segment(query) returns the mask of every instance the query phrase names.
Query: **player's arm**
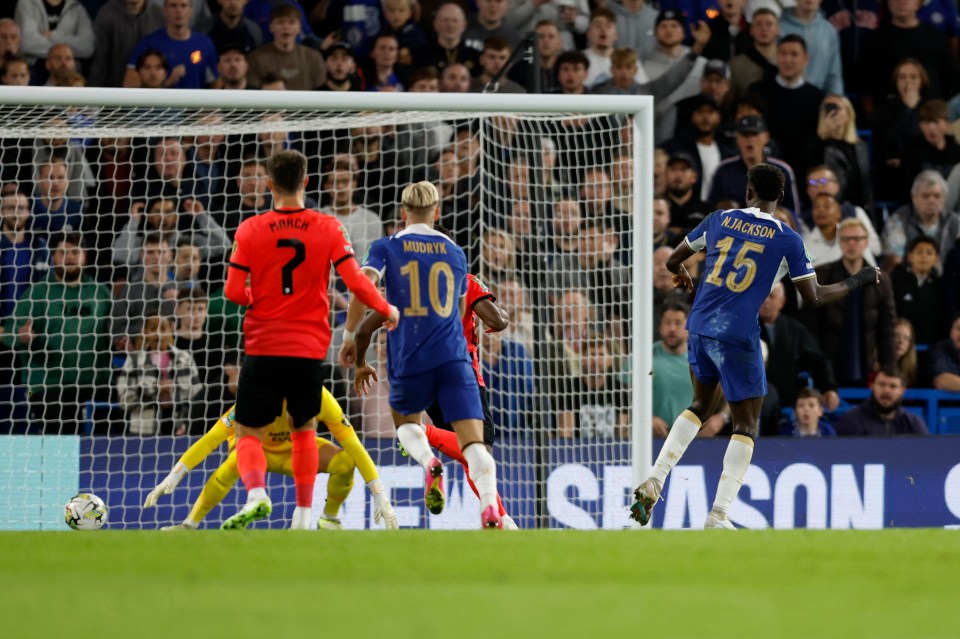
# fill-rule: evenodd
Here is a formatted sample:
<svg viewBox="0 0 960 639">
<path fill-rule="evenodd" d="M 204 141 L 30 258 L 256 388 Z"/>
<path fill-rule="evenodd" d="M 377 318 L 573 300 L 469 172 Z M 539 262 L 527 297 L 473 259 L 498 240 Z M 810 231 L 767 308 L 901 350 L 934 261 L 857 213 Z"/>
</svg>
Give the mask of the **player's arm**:
<svg viewBox="0 0 960 639">
<path fill-rule="evenodd" d="M 387 302 L 375 285 L 380 276 L 376 273 L 371 273 L 369 269 L 361 270 L 355 258 L 351 255 L 344 259 L 339 259 L 335 264 L 337 272 L 354 296 L 348 309 L 347 324 L 346 328 L 348 332 L 354 330 L 362 317 L 362 312 L 367 306 L 387 317 L 385 325 L 388 330 L 395 328 L 399 318 L 399 311 Z M 354 306 L 357 299 L 363 306 Z M 376 276 L 375 281 L 370 275 Z"/>
<path fill-rule="evenodd" d="M 475 303 L 472 310 L 482 321 L 487 328 L 487 332 L 499 332 L 505 330 L 509 325 L 510 318 L 508 313 L 499 307 L 489 298 L 484 298 Z"/>
<path fill-rule="evenodd" d="M 879 284 L 880 269 L 875 267 L 865 267 L 857 273 L 839 283 L 828 285 L 820 285 L 815 275 L 794 281 L 795 284 L 805 303 L 815 307 L 826 305 L 845 298 L 851 291 L 866 286 Z"/>
<path fill-rule="evenodd" d="M 668 269 L 673 275 L 673 280 L 674 286 L 692 292 L 694 287 L 692 278 L 683 263 L 702 249 L 695 250 L 690 246 L 689 236 L 676 247 L 668 259 L 666 265 Z"/>
<path fill-rule="evenodd" d="M 342 345 L 339 354 L 339 363 L 345 367 L 352 367 L 356 365 L 359 351 L 357 343 L 358 326 L 367 307 L 355 294 L 349 302 Z M 361 273 L 367 277 L 372 285 L 376 286 L 379 281 L 379 273 L 369 268 L 364 268 Z M 373 333 L 372 329 L 367 336 L 367 347 L 369 344 L 369 336 Z M 384 316 L 374 311 L 373 313 L 385 319 Z M 366 353 L 366 346 L 362 352 Z"/>
<path fill-rule="evenodd" d="M 224 289 L 224 294 L 227 299 L 241 306 L 250 306 L 253 302 L 250 288 L 247 285 L 247 279 L 250 272 L 248 251 L 246 240 L 246 230 L 250 227 L 242 222 L 235 235 L 234 251 L 228 264 L 228 273 Z"/>
<path fill-rule="evenodd" d="M 170 472 L 148 495 L 143 507 L 153 507 L 161 495 L 171 493 L 178 485 L 186 474 L 212 452 L 218 448 L 229 437 L 230 431 L 226 423 L 234 409 L 231 407 L 210 429 L 183 454 Z"/>
<path fill-rule="evenodd" d="M 370 311 L 366 315 L 356 331 L 356 356 L 357 366 L 359 367 L 365 364 L 365 356 L 374 332 L 382 327 L 386 318 L 375 311 Z"/>
</svg>

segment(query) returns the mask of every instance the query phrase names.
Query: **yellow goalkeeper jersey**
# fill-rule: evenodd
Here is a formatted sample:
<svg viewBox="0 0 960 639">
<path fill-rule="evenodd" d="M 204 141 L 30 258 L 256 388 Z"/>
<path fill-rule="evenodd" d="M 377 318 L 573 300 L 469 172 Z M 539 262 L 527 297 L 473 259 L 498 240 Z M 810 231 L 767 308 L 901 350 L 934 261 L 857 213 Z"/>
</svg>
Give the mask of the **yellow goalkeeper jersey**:
<svg viewBox="0 0 960 639">
<path fill-rule="evenodd" d="M 233 450 L 236 443 L 235 406 L 231 406 L 204 435 L 185 452 L 179 461 L 191 469 L 225 442 L 229 442 L 229 450 Z M 362 448 L 354 430 L 347 420 L 337 400 L 324 388 L 322 392 L 321 409 L 316 419 L 325 424 L 335 438 L 346 451 L 354 457 L 358 467 L 367 466 L 364 460 L 357 461 L 357 447 Z M 281 415 L 265 428 L 263 447 L 266 453 L 290 454 L 292 447 L 290 439 L 291 432 L 285 402 Z M 370 459 L 365 450 L 360 456 Z M 365 469 L 361 468 L 361 474 L 366 475 Z"/>
</svg>

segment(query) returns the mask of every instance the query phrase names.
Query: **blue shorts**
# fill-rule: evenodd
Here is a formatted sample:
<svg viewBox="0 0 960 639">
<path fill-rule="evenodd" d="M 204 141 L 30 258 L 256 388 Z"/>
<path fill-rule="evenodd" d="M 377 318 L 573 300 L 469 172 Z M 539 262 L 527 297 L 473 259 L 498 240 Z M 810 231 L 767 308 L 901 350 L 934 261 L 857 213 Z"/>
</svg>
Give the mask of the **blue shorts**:
<svg viewBox="0 0 960 639">
<path fill-rule="evenodd" d="M 480 399 L 479 386 L 471 362 L 467 360 L 457 360 L 442 364 L 435 368 L 408 376 L 391 377 L 390 382 L 389 404 L 392 409 L 404 415 L 410 415 L 427 410 L 436 400 L 439 404 L 445 421 L 450 423 L 468 419 L 484 420 L 484 414 Z"/>
<path fill-rule="evenodd" d="M 704 384 L 719 383 L 728 402 L 735 402 L 757 397 L 765 397 L 767 393 L 767 385 L 764 365 L 760 348 L 749 350 L 742 347 L 701 335 L 688 333 L 688 361 L 697 380 Z"/>
</svg>

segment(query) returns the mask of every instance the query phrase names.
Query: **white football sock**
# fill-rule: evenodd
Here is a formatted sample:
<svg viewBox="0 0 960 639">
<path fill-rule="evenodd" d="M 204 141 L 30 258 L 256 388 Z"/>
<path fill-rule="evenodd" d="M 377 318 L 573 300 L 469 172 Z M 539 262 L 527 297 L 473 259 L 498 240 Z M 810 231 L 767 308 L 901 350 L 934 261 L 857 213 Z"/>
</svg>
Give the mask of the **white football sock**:
<svg viewBox="0 0 960 639">
<path fill-rule="evenodd" d="M 497 503 L 496 476 L 496 465 L 493 457 L 481 443 L 468 446 L 462 453 L 468 465 L 470 476 L 479 493 L 482 511 L 492 504 L 495 508 Z"/>
<path fill-rule="evenodd" d="M 421 424 L 405 423 L 397 428 L 397 436 L 401 444 L 407 452 L 410 457 L 417 461 L 425 470 L 428 470 L 428 464 L 435 456 L 430 448 L 425 432 L 425 427 Z"/>
<path fill-rule="evenodd" d="M 311 507 L 306 507 L 296 506 L 293 515 L 291 529 L 309 529 L 311 517 Z"/>
<path fill-rule="evenodd" d="M 258 500 L 265 499 L 269 499 L 265 488 L 259 487 L 250 490 L 248 494 L 248 502 Z"/>
<path fill-rule="evenodd" d="M 667 476 L 680 459 L 689 445 L 697 435 L 702 425 L 698 417 L 691 410 L 685 410 L 678 416 L 669 432 L 651 472 L 651 478 L 657 482 L 661 489 Z"/>
<path fill-rule="evenodd" d="M 200 522 L 195 521 L 188 516 L 182 523 L 185 526 L 191 529 L 198 529 Z"/>
<path fill-rule="evenodd" d="M 729 506 L 736 497 L 744 479 L 745 474 L 749 467 L 754 447 L 754 441 L 746 436 L 735 434 L 731 438 L 724 457 L 723 468 L 713 507 L 711 512 L 725 517 Z"/>
</svg>

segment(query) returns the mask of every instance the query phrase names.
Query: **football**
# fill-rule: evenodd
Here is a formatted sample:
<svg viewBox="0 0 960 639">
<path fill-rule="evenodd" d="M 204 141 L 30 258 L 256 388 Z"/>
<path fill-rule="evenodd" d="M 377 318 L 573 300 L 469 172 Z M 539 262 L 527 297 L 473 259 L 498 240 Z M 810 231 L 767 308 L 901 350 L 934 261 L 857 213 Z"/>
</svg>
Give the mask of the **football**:
<svg viewBox="0 0 960 639">
<path fill-rule="evenodd" d="M 79 493 L 68 501 L 65 507 L 65 523 L 74 530 L 96 530 L 102 527 L 106 521 L 107 515 L 107 508 L 102 499 L 91 493 Z"/>
</svg>

